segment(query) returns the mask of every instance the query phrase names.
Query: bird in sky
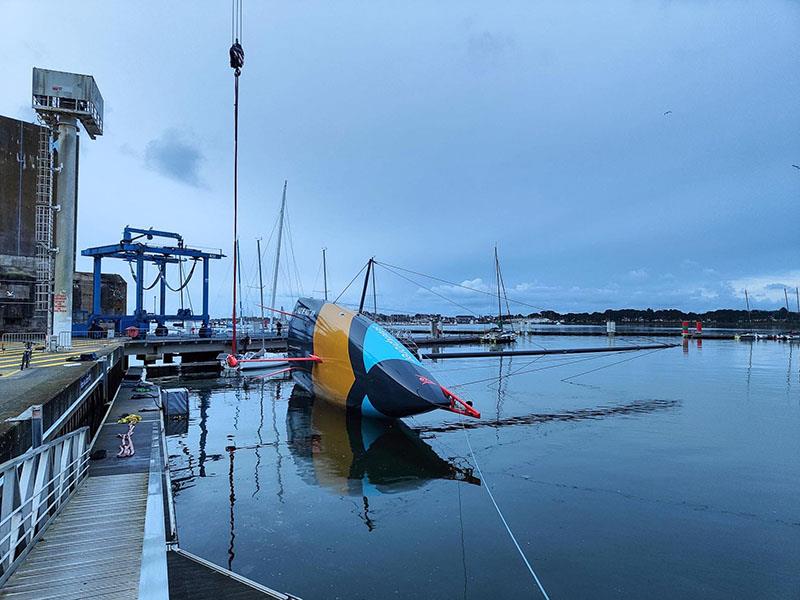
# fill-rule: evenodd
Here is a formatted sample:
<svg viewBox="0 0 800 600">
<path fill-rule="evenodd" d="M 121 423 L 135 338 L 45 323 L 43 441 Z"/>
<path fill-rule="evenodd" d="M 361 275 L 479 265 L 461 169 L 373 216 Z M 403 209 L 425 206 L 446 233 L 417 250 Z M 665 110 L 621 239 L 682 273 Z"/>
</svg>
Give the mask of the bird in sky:
<svg viewBox="0 0 800 600">
<path fill-rule="evenodd" d="M 665 115 L 671 114 L 672 112 L 672 110 L 668 110 L 663 113 Z"/>
<path fill-rule="evenodd" d="M 800 165 L 794 164 L 792 164 L 793 167 L 799 170 L 800 170 Z"/>
</svg>

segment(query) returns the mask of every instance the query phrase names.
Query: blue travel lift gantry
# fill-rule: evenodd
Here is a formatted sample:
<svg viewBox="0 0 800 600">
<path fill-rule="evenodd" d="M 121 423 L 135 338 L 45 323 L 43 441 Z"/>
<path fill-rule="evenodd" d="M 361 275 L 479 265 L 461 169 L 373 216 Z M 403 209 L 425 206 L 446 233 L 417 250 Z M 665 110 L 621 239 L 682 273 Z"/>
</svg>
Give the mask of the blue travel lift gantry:
<svg viewBox="0 0 800 600">
<path fill-rule="evenodd" d="M 101 332 L 100 322 L 114 321 L 117 332 L 123 332 L 130 327 L 137 327 L 142 335 L 147 333 L 152 322 L 158 323 L 156 335 L 167 335 L 166 321 L 202 321 L 199 337 L 210 337 L 208 299 L 210 259 L 220 259 L 225 256 L 220 252 L 209 252 L 185 246 L 183 238 L 179 233 L 125 226 L 122 239 L 118 244 L 83 249 L 81 255 L 93 258 L 93 301 L 92 312 L 87 322 L 88 333 Z M 101 305 L 101 262 L 103 258 L 115 258 L 128 261 L 132 271 L 135 263 L 136 307 L 134 315 L 103 315 Z M 202 314 L 193 315 L 191 309 L 180 309 L 177 315 L 166 315 L 166 294 L 167 288 L 166 273 L 167 265 L 171 263 L 178 264 L 186 260 L 196 261 L 188 276 L 175 291 L 183 289 L 193 274 L 197 261 L 202 261 L 203 278 L 202 293 Z M 160 309 L 158 314 L 148 313 L 144 307 L 144 291 L 154 286 L 156 282 L 146 288 L 144 282 L 144 262 L 152 262 L 158 269 L 157 280 L 160 284 Z M 177 240 L 177 246 L 151 245 L 138 240 L 145 239 L 149 241 L 156 237 Z"/>
</svg>

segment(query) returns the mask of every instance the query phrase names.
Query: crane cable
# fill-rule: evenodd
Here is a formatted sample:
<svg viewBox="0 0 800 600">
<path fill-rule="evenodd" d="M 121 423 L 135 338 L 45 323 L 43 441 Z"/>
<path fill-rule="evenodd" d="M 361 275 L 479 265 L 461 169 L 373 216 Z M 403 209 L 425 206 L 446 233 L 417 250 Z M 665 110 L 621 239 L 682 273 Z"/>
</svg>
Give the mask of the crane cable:
<svg viewBox="0 0 800 600">
<path fill-rule="evenodd" d="M 236 322 L 237 266 L 238 216 L 238 124 L 239 102 L 239 78 L 244 62 L 244 51 L 240 42 L 242 30 L 242 0 L 232 0 L 232 44 L 229 50 L 230 67 L 234 69 L 234 175 L 233 198 L 233 243 L 234 247 L 233 262 L 233 291 L 232 314 L 232 354 L 236 355 Z"/>
<path fill-rule="evenodd" d="M 160 267 L 159 266 L 158 272 L 155 278 L 152 283 L 148 286 L 144 286 L 142 289 L 145 291 L 152 289 L 158 282 L 161 279 L 162 275 Z M 138 282 L 137 277 L 133 269 L 132 262 L 128 261 L 129 268 L 134 282 Z"/>
<path fill-rule="evenodd" d="M 187 276 L 184 279 L 183 270 L 183 262 L 182 260 L 179 266 L 179 275 L 181 283 L 178 288 L 173 288 L 168 282 L 165 271 L 165 264 L 162 268 L 162 277 L 164 277 L 166 287 L 173 292 L 181 292 L 181 305 L 183 302 L 183 296 L 182 291 L 188 285 L 192 278 L 199 260 L 194 260 L 191 268 Z"/>
</svg>

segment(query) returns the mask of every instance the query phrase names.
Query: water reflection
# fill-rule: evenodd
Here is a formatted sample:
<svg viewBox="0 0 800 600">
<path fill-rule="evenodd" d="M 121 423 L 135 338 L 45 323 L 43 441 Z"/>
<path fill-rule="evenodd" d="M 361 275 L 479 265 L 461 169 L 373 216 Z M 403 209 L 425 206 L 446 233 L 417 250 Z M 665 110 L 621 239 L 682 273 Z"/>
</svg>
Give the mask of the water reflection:
<svg viewBox="0 0 800 600">
<path fill-rule="evenodd" d="M 289 401 L 286 422 L 289 449 L 302 479 L 307 483 L 320 486 L 339 494 L 363 497 L 364 513 L 368 516 L 368 495 L 389 494 L 419 488 L 432 479 L 456 480 L 480 486 L 480 481 L 469 466 L 459 466 L 441 457 L 411 429 L 400 421 L 381 421 L 349 417 L 343 412 L 303 393 L 299 388 L 295 388 Z"/>
<path fill-rule="evenodd" d="M 534 413 L 499 419 L 492 421 L 465 421 L 453 423 L 444 423 L 438 426 L 426 426 L 420 427 L 414 430 L 424 434 L 441 433 L 466 429 L 478 429 L 488 427 L 500 428 L 501 427 L 527 425 L 561 421 L 574 421 L 602 419 L 608 417 L 650 413 L 656 411 L 673 409 L 680 405 L 680 400 L 650 399 L 648 400 L 639 400 L 623 404 L 591 408 L 569 410 L 556 413 Z"/>
</svg>

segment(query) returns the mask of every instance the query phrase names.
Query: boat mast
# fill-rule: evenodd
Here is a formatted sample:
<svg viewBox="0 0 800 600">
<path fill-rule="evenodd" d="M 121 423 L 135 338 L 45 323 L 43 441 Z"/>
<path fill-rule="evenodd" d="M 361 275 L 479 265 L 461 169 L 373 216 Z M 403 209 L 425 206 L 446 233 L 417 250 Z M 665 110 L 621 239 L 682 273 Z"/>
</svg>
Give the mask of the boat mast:
<svg viewBox="0 0 800 600">
<path fill-rule="evenodd" d="M 270 308 L 274 309 L 275 307 L 277 282 L 281 248 L 283 225 L 286 200 L 286 192 L 288 181 L 285 180 L 283 189 L 282 200 L 279 218 L 279 222 L 277 244 L 276 258 L 275 261 L 271 295 Z M 275 317 L 273 316 L 271 320 L 272 327 L 270 328 L 274 330 L 274 323 Z"/>
<path fill-rule="evenodd" d="M 746 302 L 746 306 L 748 314 L 748 320 L 751 328 L 752 330 L 752 321 L 750 308 L 749 301 L 748 293 L 746 289 L 744 289 L 744 291 Z"/>
<path fill-rule="evenodd" d="M 237 283 L 238 281 L 238 287 L 240 291 L 239 296 L 239 318 L 243 326 L 244 324 L 244 317 L 242 300 L 242 296 L 241 289 L 242 291 L 241 274 L 241 265 L 239 265 L 238 272 L 237 270 L 238 276 Z M 237 263 L 240 263 L 240 258 L 239 241 L 237 237 L 235 245 L 235 251 Z"/>
<path fill-rule="evenodd" d="M 502 313 L 501 301 L 500 280 L 500 271 L 498 255 L 497 247 L 495 244 L 494 253 L 495 260 L 496 278 L 497 289 L 498 311 L 498 319 L 499 327 L 502 331 L 503 328 Z"/>
<path fill-rule="evenodd" d="M 326 248 L 322 249 L 323 268 L 324 290 L 324 299 L 327 303 L 328 298 L 327 277 L 326 254 Z"/>
<path fill-rule="evenodd" d="M 261 238 L 257 238 L 258 267 L 260 296 L 260 306 L 261 308 L 260 313 L 261 319 L 262 345 L 261 349 L 264 350 L 265 341 L 264 336 L 264 299 L 263 295 L 264 291 L 262 272 L 262 263 L 261 248 L 260 244 Z"/>
<path fill-rule="evenodd" d="M 360 299 L 358 312 L 359 314 L 363 313 L 364 305 L 369 284 L 371 271 L 373 270 L 374 257 L 369 259 L 366 268 L 366 273 L 365 277 L 362 291 Z"/>
</svg>

